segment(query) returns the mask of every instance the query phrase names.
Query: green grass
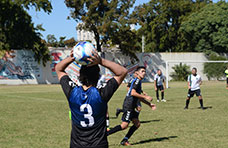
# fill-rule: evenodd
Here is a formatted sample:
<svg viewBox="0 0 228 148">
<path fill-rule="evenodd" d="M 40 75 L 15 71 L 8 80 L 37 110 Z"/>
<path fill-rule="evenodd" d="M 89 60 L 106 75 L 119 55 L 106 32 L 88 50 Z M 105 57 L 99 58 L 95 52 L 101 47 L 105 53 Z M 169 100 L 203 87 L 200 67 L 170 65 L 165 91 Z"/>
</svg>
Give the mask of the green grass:
<svg viewBox="0 0 228 148">
<path fill-rule="evenodd" d="M 199 104 L 197 97 L 193 97 L 190 103 L 189 110 L 183 110 L 187 93 L 186 82 L 170 82 L 170 88 L 165 93 L 166 103 L 159 103 L 155 102 L 155 94 L 152 83 L 147 83 L 143 84 L 144 91 L 151 95 L 154 99 L 153 103 L 157 104 L 157 110 L 153 111 L 147 106 L 143 104 L 143 109 L 140 115 L 140 120 L 143 121 L 140 128 L 133 135 L 129 141 L 134 145 L 131 147 L 146 148 L 228 148 L 228 90 L 225 89 L 225 82 L 205 82 L 202 86 L 202 93 L 204 100 L 204 106 L 209 107 L 207 110 L 198 110 Z M 62 148 L 69 147 L 71 124 L 68 115 L 68 104 L 59 85 L 32 85 L 10 86 L 0 85 L 0 148 Z M 126 93 L 126 85 L 122 85 L 115 94 L 109 103 L 110 123 L 111 127 L 121 123 L 121 116 L 118 118 L 114 118 L 116 108 L 121 106 Z M 111 148 L 120 147 L 119 143 L 126 134 L 127 130 L 113 134 L 109 138 L 109 143 Z"/>
</svg>

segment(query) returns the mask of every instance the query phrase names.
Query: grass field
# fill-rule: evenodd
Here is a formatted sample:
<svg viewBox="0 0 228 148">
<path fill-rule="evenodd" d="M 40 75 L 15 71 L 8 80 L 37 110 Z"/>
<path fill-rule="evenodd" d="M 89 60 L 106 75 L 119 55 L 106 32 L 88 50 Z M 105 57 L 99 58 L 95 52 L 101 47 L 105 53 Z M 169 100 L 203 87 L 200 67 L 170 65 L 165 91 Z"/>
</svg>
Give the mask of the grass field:
<svg viewBox="0 0 228 148">
<path fill-rule="evenodd" d="M 202 93 L 204 100 L 204 106 L 208 108 L 205 110 L 198 109 L 199 105 L 198 99 L 195 96 L 190 103 L 189 110 L 184 110 L 185 100 L 187 92 L 186 82 L 170 82 L 170 88 L 165 93 L 166 103 L 159 103 L 155 102 L 155 94 L 152 83 L 147 83 L 143 84 L 143 89 L 154 98 L 154 103 L 157 104 L 157 111 L 150 110 L 149 107 L 143 104 L 143 109 L 140 115 L 140 119 L 142 122 L 141 126 L 129 140 L 134 145 L 131 147 L 146 148 L 228 148 L 228 90 L 225 89 L 225 82 L 210 82 L 204 82 L 202 86 Z M 10 86 L 0 85 L 0 148 L 65 148 L 69 147 L 71 124 L 68 115 L 68 105 L 65 97 L 59 85 L 32 85 Z M 116 108 L 121 106 L 126 93 L 126 85 L 122 85 L 115 94 L 109 103 L 110 123 L 111 127 L 121 123 L 121 116 L 118 118 L 114 118 Z M 109 137 L 109 143 L 111 148 L 120 147 L 119 143 L 128 130 L 115 133 Z"/>
</svg>

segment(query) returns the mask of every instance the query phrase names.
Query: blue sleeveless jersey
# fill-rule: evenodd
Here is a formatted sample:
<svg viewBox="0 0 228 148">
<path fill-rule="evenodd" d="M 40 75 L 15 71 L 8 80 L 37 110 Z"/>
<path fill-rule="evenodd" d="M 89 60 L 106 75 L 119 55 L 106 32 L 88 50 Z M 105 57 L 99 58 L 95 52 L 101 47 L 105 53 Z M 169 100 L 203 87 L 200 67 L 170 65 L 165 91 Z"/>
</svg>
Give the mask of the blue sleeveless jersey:
<svg viewBox="0 0 228 148">
<path fill-rule="evenodd" d="M 87 128 L 92 127 L 98 125 L 104 121 L 106 116 L 107 106 L 107 102 L 104 101 L 101 97 L 99 92 L 97 88 L 93 87 L 91 87 L 87 90 L 85 92 L 81 86 L 79 87 L 75 87 L 72 91 L 69 100 L 69 105 L 71 110 L 72 116 L 72 122 L 78 126 L 78 127 Z"/>
</svg>

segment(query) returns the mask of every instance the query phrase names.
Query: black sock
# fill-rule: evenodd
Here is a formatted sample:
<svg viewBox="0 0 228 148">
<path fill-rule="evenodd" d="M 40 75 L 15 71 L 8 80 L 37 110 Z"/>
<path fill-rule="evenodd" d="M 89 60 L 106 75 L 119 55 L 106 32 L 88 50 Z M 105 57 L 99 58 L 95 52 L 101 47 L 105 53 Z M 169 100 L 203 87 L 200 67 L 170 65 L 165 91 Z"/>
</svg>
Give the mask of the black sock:
<svg viewBox="0 0 228 148">
<path fill-rule="evenodd" d="M 157 100 L 159 100 L 159 93 L 157 89 L 156 94 Z"/>
<path fill-rule="evenodd" d="M 115 127 L 110 129 L 107 133 L 107 137 L 108 136 L 121 130 L 122 130 L 121 126 L 119 125 L 115 126 Z"/>
<path fill-rule="evenodd" d="M 126 136 L 125 137 L 129 139 L 137 129 L 137 128 L 134 124 L 129 130 Z"/>
<path fill-rule="evenodd" d="M 190 101 L 190 100 L 191 99 L 187 99 L 186 102 L 186 107 L 187 109 Z"/>
<path fill-rule="evenodd" d="M 161 92 L 162 100 L 164 99 L 164 92 Z"/>
<path fill-rule="evenodd" d="M 123 109 L 119 109 L 119 112 L 123 112 Z"/>
<path fill-rule="evenodd" d="M 203 99 L 199 99 L 199 101 L 202 108 L 203 106 Z"/>
</svg>

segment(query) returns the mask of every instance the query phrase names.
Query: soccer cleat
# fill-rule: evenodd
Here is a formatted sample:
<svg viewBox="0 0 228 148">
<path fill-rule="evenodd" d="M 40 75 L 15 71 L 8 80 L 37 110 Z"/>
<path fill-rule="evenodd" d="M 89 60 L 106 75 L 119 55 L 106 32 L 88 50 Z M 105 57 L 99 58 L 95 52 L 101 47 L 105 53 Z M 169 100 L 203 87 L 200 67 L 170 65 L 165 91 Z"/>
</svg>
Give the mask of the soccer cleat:
<svg viewBox="0 0 228 148">
<path fill-rule="evenodd" d="M 166 102 L 166 100 L 164 99 L 162 99 L 161 102 Z"/>
<path fill-rule="evenodd" d="M 158 99 L 157 102 L 160 102 Z"/>
<path fill-rule="evenodd" d="M 130 146 L 131 145 L 128 141 L 127 139 L 123 139 L 120 144 L 124 146 Z"/>
<path fill-rule="evenodd" d="M 117 108 L 116 111 L 116 116 L 117 118 L 120 113 L 121 112 L 119 108 Z"/>
<path fill-rule="evenodd" d="M 189 107 L 185 107 L 184 110 L 187 110 L 188 108 Z"/>
</svg>

